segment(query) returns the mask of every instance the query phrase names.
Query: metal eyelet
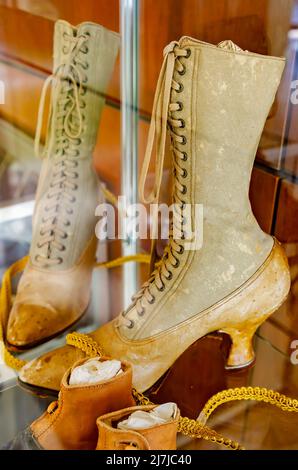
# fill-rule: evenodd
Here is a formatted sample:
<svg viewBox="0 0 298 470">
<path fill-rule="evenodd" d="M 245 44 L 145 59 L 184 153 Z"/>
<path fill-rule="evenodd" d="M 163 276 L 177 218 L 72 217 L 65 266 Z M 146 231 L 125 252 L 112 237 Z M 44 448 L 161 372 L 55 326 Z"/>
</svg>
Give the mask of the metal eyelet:
<svg viewBox="0 0 298 470">
<path fill-rule="evenodd" d="M 159 293 L 160 292 L 163 292 L 165 289 L 165 285 L 163 284 L 161 288 L 158 288 Z"/>
<path fill-rule="evenodd" d="M 179 120 L 181 125 L 180 124 L 180 128 L 185 128 L 185 123 L 184 119 L 181 119 Z"/>
<path fill-rule="evenodd" d="M 184 184 L 182 191 L 181 192 L 184 196 L 187 192 L 187 188 Z"/>
<path fill-rule="evenodd" d="M 154 296 L 151 297 L 153 298 L 149 300 L 148 303 L 152 305 L 153 303 L 154 305 L 155 300 L 156 300 Z"/>
<path fill-rule="evenodd" d="M 181 136 L 182 138 L 181 146 L 182 145 L 186 145 L 187 141 L 186 137 L 185 136 Z"/>
<path fill-rule="evenodd" d="M 139 317 L 143 317 L 145 313 L 145 308 L 143 308 L 141 312 L 137 312 L 137 313 Z"/>
<path fill-rule="evenodd" d="M 59 251 L 63 252 L 64 251 L 66 250 L 65 246 L 62 246 L 62 249 L 61 247 Z"/>
<path fill-rule="evenodd" d="M 130 324 L 126 326 L 128 327 L 126 328 L 132 329 L 133 328 L 135 323 L 134 322 L 133 320 L 130 320 Z"/>
<path fill-rule="evenodd" d="M 189 58 L 191 54 L 191 49 L 189 48 L 186 49 L 187 55 L 186 54 L 185 58 Z"/>
<path fill-rule="evenodd" d="M 183 66 L 183 70 L 179 71 L 178 72 L 179 75 L 182 76 L 186 73 L 186 68 L 187 67 Z"/>
<path fill-rule="evenodd" d="M 166 276 L 167 280 L 171 280 L 173 278 L 173 274 L 170 270 L 169 272 L 169 276 Z"/>
<path fill-rule="evenodd" d="M 179 105 L 179 109 L 176 111 L 182 111 L 183 109 L 183 103 L 179 101 L 175 103 Z"/>
<path fill-rule="evenodd" d="M 58 257 L 58 263 L 61 264 L 63 263 L 63 258 L 62 257 Z"/>
<path fill-rule="evenodd" d="M 184 87 L 182 83 L 179 83 L 179 89 L 175 91 L 178 93 L 181 93 L 184 89 Z"/>
<path fill-rule="evenodd" d="M 181 245 L 179 246 L 180 250 L 179 253 L 180 255 L 184 253 L 185 250 L 183 246 Z"/>
<path fill-rule="evenodd" d="M 186 160 L 187 162 L 188 156 L 186 152 L 183 152 L 183 156 L 182 159 L 185 163 Z"/>
<path fill-rule="evenodd" d="M 188 175 L 187 171 L 188 170 L 184 169 L 183 170 L 182 178 L 186 178 Z"/>
<path fill-rule="evenodd" d="M 89 53 L 89 49 L 88 46 L 87 46 L 84 52 L 84 54 L 88 54 Z"/>
<path fill-rule="evenodd" d="M 89 37 L 91 36 L 91 33 L 88 31 L 87 31 L 83 33 L 85 34 L 85 35 Z"/>
<path fill-rule="evenodd" d="M 84 63 L 86 64 L 82 64 L 82 68 L 85 70 L 87 70 L 89 67 L 89 63 Z"/>
<path fill-rule="evenodd" d="M 174 266 L 173 266 L 175 269 L 179 267 L 180 265 L 180 261 L 177 259 L 176 258 L 176 262 Z"/>
</svg>

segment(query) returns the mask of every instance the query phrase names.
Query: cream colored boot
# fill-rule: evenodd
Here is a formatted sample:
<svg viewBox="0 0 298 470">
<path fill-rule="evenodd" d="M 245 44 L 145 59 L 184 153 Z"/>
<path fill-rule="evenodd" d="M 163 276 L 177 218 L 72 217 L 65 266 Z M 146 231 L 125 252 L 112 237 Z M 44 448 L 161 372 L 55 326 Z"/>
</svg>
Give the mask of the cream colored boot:
<svg viewBox="0 0 298 470">
<path fill-rule="evenodd" d="M 157 142 L 157 173 L 154 191 L 146 200 L 151 203 L 158 200 L 164 155 L 164 149 L 168 123 L 172 144 L 174 179 L 173 201 L 178 205 L 190 204 L 192 209 L 190 224 L 193 231 L 195 222 L 194 212 L 195 204 L 204 204 L 204 243 L 200 250 L 186 250 L 187 240 L 171 237 L 162 259 L 129 308 L 113 321 L 103 326 L 90 335 L 109 356 L 129 360 L 133 365 L 133 383 L 138 390 L 145 391 L 155 383 L 190 345 L 210 332 L 221 331 L 228 333 L 233 342 L 227 364 L 231 368 L 245 367 L 253 361 L 252 339 L 257 328 L 277 309 L 287 296 L 290 285 L 289 271 L 286 257 L 279 243 L 261 230 L 252 213 L 248 195 L 252 168 L 260 137 L 279 84 L 285 64 L 284 59 L 259 55 L 241 50 L 229 41 L 214 46 L 184 36 L 180 41 L 171 43 L 165 50 L 165 56 L 157 88 L 147 149 L 141 181 L 142 192 L 155 138 Z M 41 387 L 57 388 L 59 378 L 57 372 L 61 367 L 65 354 L 75 359 L 84 353 L 74 347 L 66 346 L 43 356 L 27 365 L 20 373 L 21 381 Z M 180 218 L 177 222 L 183 227 L 184 220 Z M 52 365 L 49 378 L 49 360 Z"/>
<path fill-rule="evenodd" d="M 55 24 L 54 47 L 54 73 L 45 83 L 40 104 L 39 119 L 36 136 L 36 148 L 39 142 L 45 96 L 48 85 L 52 82 L 51 108 L 44 159 L 37 191 L 33 225 L 33 237 L 30 252 L 30 259 L 19 284 L 16 298 L 9 318 L 6 338 L 9 345 L 18 348 L 28 348 L 47 340 L 66 329 L 82 316 L 89 303 L 91 275 L 95 257 L 96 246 L 95 231 L 95 209 L 100 201 L 99 181 L 92 165 L 92 152 L 95 145 L 99 122 L 104 103 L 104 94 L 111 76 L 119 46 L 119 36 L 94 23 L 83 23 L 76 27 L 60 20 Z"/>
</svg>

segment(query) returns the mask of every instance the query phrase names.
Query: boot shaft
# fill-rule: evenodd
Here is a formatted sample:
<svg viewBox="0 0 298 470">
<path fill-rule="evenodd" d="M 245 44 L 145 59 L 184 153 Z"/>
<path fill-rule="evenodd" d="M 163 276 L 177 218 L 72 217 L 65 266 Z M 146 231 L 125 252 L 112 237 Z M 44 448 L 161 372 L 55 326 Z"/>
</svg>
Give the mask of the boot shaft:
<svg viewBox="0 0 298 470">
<path fill-rule="evenodd" d="M 172 140 L 174 150 L 186 153 L 187 160 L 180 165 L 187 175 L 183 179 L 176 171 L 176 176 L 182 186 L 187 186 L 187 190 L 183 197 L 184 201 L 191 204 L 198 203 L 207 206 L 205 215 L 209 223 L 219 224 L 222 216 L 229 212 L 235 216 L 241 216 L 241 224 L 250 210 L 248 194 L 252 168 L 256 152 L 266 119 L 273 103 L 285 65 L 284 58 L 270 57 L 243 51 L 230 41 L 225 41 L 216 46 L 184 37 L 172 45 L 175 61 L 170 103 L 178 103 L 182 109 L 174 112 L 169 111 L 169 119 L 180 120 L 183 127 L 173 128 L 171 133 L 179 136 L 183 141 L 179 142 Z M 187 51 L 187 57 L 179 55 L 179 50 Z"/>
<path fill-rule="evenodd" d="M 146 406 L 141 406 L 133 407 L 107 414 L 98 418 L 97 423 L 99 435 L 96 450 L 176 450 L 176 441 L 179 416 L 179 411 L 177 411 L 175 418 L 167 423 L 145 429 L 131 430 L 118 429 L 117 424 L 127 418 L 134 412 L 139 410 L 148 412 L 157 407 L 150 405 Z"/>
<path fill-rule="evenodd" d="M 95 207 L 104 199 L 100 193 L 98 179 L 93 168 L 92 153 L 95 143 L 100 118 L 104 104 L 106 89 L 112 73 L 119 47 L 119 35 L 93 23 L 83 23 L 75 28 L 65 21 L 58 20 L 55 25 L 54 42 L 54 73 L 45 83 L 41 98 L 36 137 L 36 151 L 38 151 L 45 97 L 48 86 L 52 83 L 52 89 L 49 121 L 43 162 L 37 192 L 33 223 L 33 238 L 30 254 L 30 260 L 33 265 L 49 271 L 66 270 L 78 262 L 84 249 L 94 236 L 95 230 Z"/>
<path fill-rule="evenodd" d="M 78 149 L 80 153 L 79 157 L 89 159 L 95 145 L 99 121 L 105 101 L 105 96 L 107 88 L 114 66 L 119 47 L 119 35 L 101 26 L 91 22 L 86 22 L 75 27 L 64 21 L 60 20 L 55 23 L 54 44 L 54 72 L 57 78 L 53 91 L 53 104 L 56 108 L 56 112 L 53 112 L 50 126 L 53 136 L 53 145 L 57 145 L 56 138 L 54 130 L 59 132 L 60 128 L 64 123 L 64 131 L 71 135 L 80 134 L 78 138 L 80 142 Z M 58 118 L 63 112 L 63 106 L 69 96 L 71 101 L 67 105 L 68 109 L 62 118 Z M 57 109 L 61 100 L 61 109 Z M 70 111 L 73 106 L 73 112 Z"/>
</svg>

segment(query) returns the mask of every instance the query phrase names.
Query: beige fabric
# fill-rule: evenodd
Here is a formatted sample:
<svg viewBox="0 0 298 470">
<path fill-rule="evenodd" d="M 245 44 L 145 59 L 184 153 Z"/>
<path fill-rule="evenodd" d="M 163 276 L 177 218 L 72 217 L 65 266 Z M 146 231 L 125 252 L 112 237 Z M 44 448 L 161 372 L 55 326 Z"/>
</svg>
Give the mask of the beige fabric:
<svg viewBox="0 0 298 470">
<path fill-rule="evenodd" d="M 165 50 L 165 58 L 157 88 L 148 146 L 150 155 L 155 134 L 157 145 L 157 161 L 162 162 L 166 109 L 173 149 L 173 165 L 175 169 L 174 202 L 192 204 L 192 215 L 191 226 L 194 231 L 194 204 L 204 204 L 204 242 L 201 250 L 178 252 L 185 247 L 185 240 L 172 240 L 166 249 L 162 263 L 143 290 L 135 297 L 136 301 L 120 320 L 120 334 L 126 338 L 135 339 L 148 338 L 198 314 L 232 292 L 250 278 L 264 262 L 273 247 L 273 239 L 262 231 L 253 216 L 248 196 L 252 167 L 260 137 L 279 84 L 285 63 L 284 59 L 265 56 L 231 49 L 230 42 L 223 43 L 218 47 L 185 37 L 177 43 L 171 43 Z M 154 194 L 144 198 L 150 202 L 157 200 L 160 175 L 158 175 Z M 148 153 L 147 149 L 141 181 L 142 190 L 148 165 Z M 182 110 L 176 110 L 177 102 L 182 104 Z M 180 128 L 178 123 L 182 120 L 186 127 Z M 182 160 L 185 152 L 187 160 Z"/>
</svg>

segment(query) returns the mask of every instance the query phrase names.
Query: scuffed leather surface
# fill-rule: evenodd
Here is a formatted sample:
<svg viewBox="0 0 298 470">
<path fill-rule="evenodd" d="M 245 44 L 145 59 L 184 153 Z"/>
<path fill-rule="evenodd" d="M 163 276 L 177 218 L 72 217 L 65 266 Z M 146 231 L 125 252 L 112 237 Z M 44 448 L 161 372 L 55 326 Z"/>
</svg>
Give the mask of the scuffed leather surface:
<svg viewBox="0 0 298 470">
<path fill-rule="evenodd" d="M 3 445 L 2 450 L 43 450 L 34 437 L 30 428 L 27 428 L 27 429 L 18 434 L 13 440 L 4 446 Z"/>
<path fill-rule="evenodd" d="M 135 404 L 132 394 L 132 372 L 131 367 L 128 363 L 124 362 L 122 364 L 123 373 L 109 380 L 98 384 L 81 386 L 72 386 L 68 384 L 68 380 L 71 370 L 67 371 L 63 378 L 58 402 L 59 404 L 58 408 L 52 413 L 45 412 L 41 417 L 31 424 L 31 430 L 35 438 L 44 449 L 51 450 L 95 450 L 98 434 L 96 424 L 96 420 L 100 415 Z M 81 364 L 85 359 L 74 364 L 73 367 Z"/>
<path fill-rule="evenodd" d="M 180 414 L 178 411 L 175 418 L 170 422 L 145 429 L 137 430 L 122 430 L 115 427 L 117 422 L 124 419 L 129 415 L 138 410 L 151 411 L 155 407 L 150 405 L 148 406 L 141 406 L 133 407 L 121 410 L 102 416 L 97 419 L 98 433 L 98 441 L 96 450 L 126 450 L 128 446 L 136 447 L 139 450 L 175 450 L 178 424 Z"/>
<path fill-rule="evenodd" d="M 232 327 L 243 332 L 248 329 L 255 329 L 270 315 L 277 309 L 287 296 L 290 286 L 290 278 L 288 264 L 284 251 L 280 244 L 276 241 L 272 251 L 262 267 L 242 286 L 213 306 L 198 314 L 193 309 L 190 320 L 179 322 L 174 328 L 166 329 L 157 335 L 141 340 L 129 340 L 120 335 L 117 325 L 117 319 L 104 325 L 90 335 L 94 339 L 102 346 L 106 354 L 117 359 L 126 360 L 133 364 L 133 385 L 140 391 L 145 391 L 161 377 L 175 361 L 193 342 L 209 333 L 219 330 L 224 330 Z M 64 367 L 64 360 L 66 356 L 68 363 L 84 353 L 71 346 L 66 346 L 50 352 L 28 363 L 20 372 L 20 378 L 23 382 L 42 387 L 57 389 L 57 385 L 61 379 Z"/>
<path fill-rule="evenodd" d="M 62 331 L 79 319 L 87 308 L 90 299 L 91 277 L 95 259 L 95 254 L 97 243 L 95 235 L 86 246 L 78 263 L 68 270 L 53 272 L 48 272 L 33 266 L 30 261 L 22 276 L 18 287 L 18 291 L 8 321 L 6 338 L 9 343 L 18 346 L 29 345 L 56 334 Z"/>
<path fill-rule="evenodd" d="M 140 318 L 135 307 L 131 308 L 125 316 L 135 324 L 130 330 L 124 324 L 120 331 L 124 337 L 135 340 L 148 338 L 189 319 L 224 298 L 248 280 L 265 261 L 273 246 L 273 239 L 261 230 L 252 212 L 248 194 L 252 168 L 259 142 L 267 116 L 271 108 L 285 65 L 284 59 L 240 51 L 236 52 L 184 37 L 179 42 L 179 47 L 191 49 L 190 57 L 180 59 L 185 68 L 185 75 L 174 72 L 174 80 L 183 85 L 183 91 L 179 93 L 172 88 L 171 103 L 181 102 L 184 110 L 171 113 L 174 119 L 184 119 L 185 127 L 176 131 L 187 138 L 186 145 L 177 144 L 178 150 L 187 152 L 188 160 L 181 165 L 188 174 L 183 181 L 188 191 L 183 197 L 185 203 L 192 205 L 192 215 L 191 226 L 194 231 L 194 204 L 202 204 L 204 212 L 203 232 L 204 236 L 202 249 L 195 251 L 186 251 L 178 257 L 180 267 L 172 269 L 173 279 L 165 282 L 165 290 L 161 292 L 153 284 L 149 290 L 156 300 L 152 305 L 143 298 L 142 303 L 145 309 L 144 315 Z M 178 241 L 183 246 L 186 242 Z"/>
</svg>

